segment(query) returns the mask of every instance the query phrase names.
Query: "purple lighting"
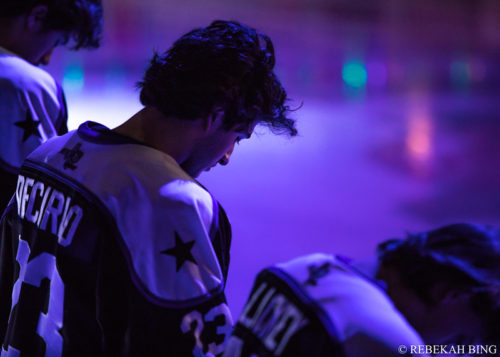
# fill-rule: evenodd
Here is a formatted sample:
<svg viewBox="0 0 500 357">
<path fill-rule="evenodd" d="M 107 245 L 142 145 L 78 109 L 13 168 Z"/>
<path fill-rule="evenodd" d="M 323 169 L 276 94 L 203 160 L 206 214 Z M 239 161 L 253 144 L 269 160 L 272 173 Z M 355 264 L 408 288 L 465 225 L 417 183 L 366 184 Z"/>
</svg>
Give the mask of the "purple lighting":
<svg viewBox="0 0 500 357">
<path fill-rule="evenodd" d="M 387 71 L 387 67 L 384 62 L 380 61 L 371 61 L 367 63 L 368 84 L 375 87 L 385 87 L 387 83 L 387 78 L 388 76 Z"/>
<path fill-rule="evenodd" d="M 387 1 L 249 1 L 166 1 L 110 0 L 106 2 L 104 40 L 100 50 L 82 53 L 77 66 L 66 67 L 72 52 L 58 49 L 48 70 L 65 83 L 71 129 L 90 119 L 115 128 L 141 108 L 135 88 L 154 50 L 165 51 L 180 34 L 219 18 L 234 19 L 255 27 L 269 35 L 274 42 L 277 74 L 293 101 L 288 104 L 293 108 L 303 107 L 292 115 L 298 120 L 299 137 L 289 139 L 276 137 L 259 127 L 258 133 L 236 147 L 229 166 L 215 168 L 198 178 L 226 208 L 233 227 L 232 253 L 227 292 L 230 307 L 237 316 L 240 312 L 256 273 L 264 267 L 300 255 L 317 252 L 340 253 L 355 258 L 371 255 L 377 242 L 409 230 L 417 231 L 460 220 L 500 225 L 500 175 L 498 133 L 500 129 L 500 72 L 498 62 L 500 8 L 494 0 L 477 2 L 421 0 L 417 2 Z M 79 82 L 84 75 L 85 84 L 80 91 L 72 91 L 71 86 Z M 354 63 L 345 75 L 353 86 L 343 81 L 342 70 Z M 455 89 L 459 83 L 467 84 L 467 91 Z M 474 7 L 474 18 L 467 8 Z"/>
</svg>

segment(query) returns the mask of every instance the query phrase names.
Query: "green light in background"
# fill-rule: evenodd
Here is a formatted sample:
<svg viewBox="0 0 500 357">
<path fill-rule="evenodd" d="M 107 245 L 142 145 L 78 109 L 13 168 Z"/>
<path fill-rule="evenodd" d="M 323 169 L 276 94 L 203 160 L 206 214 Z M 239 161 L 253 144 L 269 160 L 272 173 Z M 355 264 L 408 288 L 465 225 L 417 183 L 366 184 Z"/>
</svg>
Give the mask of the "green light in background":
<svg viewBox="0 0 500 357">
<path fill-rule="evenodd" d="M 79 92 L 83 89 L 84 85 L 84 74 L 83 67 L 78 64 L 69 65 L 65 70 L 63 77 L 63 88 L 67 91 Z"/>
<path fill-rule="evenodd" d="M 367 72 L 365 66 L 360 62 L 350 61 L 343 65 L 342 71 L 342 77 L 345 83 L 350 86 L 356 88 L 360 88 L 365 86 L 367 82 Z"/>
</svg>

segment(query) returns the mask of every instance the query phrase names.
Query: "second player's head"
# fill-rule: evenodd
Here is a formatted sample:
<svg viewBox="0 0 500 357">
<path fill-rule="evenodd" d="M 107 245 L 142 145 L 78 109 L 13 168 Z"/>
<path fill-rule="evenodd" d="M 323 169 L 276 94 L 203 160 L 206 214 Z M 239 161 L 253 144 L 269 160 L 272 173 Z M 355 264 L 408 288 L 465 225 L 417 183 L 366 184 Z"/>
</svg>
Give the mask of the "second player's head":
<svg viewBox="0 0 500 357">
<path fill-rule="evenodd" d="M 497 325 L 500 319 L 500 233 L 498 229 L 486 226 L 467 224 L 453 224 L 423 233 L 409 235 L 407 239 L 386 241 L 378 246 L 379 258 L 382 268 L 379 272 L 380 277 L 388 282 L 388 292 L 395 304 L 429 343 L 494 343 L 500 341 Z"/>
<path fill-rule="evenodd" d="M 99 46 L 102 27 L 102 9 L 101 0 L 3 0 L 0 4 L 0 17 L 6 28 L 2 28 L 2 44 L 25 59 L 37 65 L 47 63 L 53 48 L 59 45 L 68 45 L 71 49 L 90 48 L 95 48 Z"/>
</svg>

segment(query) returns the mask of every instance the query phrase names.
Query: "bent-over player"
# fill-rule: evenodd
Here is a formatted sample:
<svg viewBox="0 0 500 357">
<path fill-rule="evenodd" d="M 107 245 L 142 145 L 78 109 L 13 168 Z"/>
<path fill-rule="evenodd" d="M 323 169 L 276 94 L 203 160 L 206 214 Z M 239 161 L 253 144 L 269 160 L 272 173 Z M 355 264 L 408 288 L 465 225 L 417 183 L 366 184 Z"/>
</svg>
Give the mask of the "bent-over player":
<svg viewBox="0 0 500 357">
<path fill-rule="evenodd" d="M 430 354 L 429 346 L 448 346 L 441 353 L 457 355 L 475 352 L 470 348 L 487 348 L 488 355 L 497 355 L 500 339 L 498 324 L 500 320 L 500 230 L 480 225 L 454 224 L 427 232 L 409 235 L 406 239 L 386 241 L 378 246 L 378 262 L 368 269 L 358 267 L 356 263 L 339 256 L 316 254 L 298 258 L 262 271 L 257 278 L 251 294 L 228 345 L 225 355 L 229 357 L 248 356 L 315 356 L 344 357 L 359 356 L 382 357 L 409 355 L 421 356 Z"/>
</svg>

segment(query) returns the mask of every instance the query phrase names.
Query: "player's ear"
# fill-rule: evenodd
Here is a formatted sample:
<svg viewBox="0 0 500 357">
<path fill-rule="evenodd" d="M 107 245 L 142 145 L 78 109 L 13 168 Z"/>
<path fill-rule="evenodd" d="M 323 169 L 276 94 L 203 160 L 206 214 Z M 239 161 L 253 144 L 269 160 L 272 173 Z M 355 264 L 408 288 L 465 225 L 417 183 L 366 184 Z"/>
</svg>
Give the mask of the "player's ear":
<svg viewBox="0 0 500 357">
<path fill-rule="evenodd" d="M 224 119 L 224 111 L 223 109 L 219 107 L 215 107 L 203 120 L 204 130 L 207 132 L 212 130 L 217 129 L 221 126 Z"/>
<path fill-rule="evenodd" d="M 38 5 L 33 7 L 27 17 L 27 21 L 26 25 L 29 31 L 34 32 L 38 32 L 44 29 L 44 23 L 48 13 L 48 8 L 44 5 Z"/>
</svg>

